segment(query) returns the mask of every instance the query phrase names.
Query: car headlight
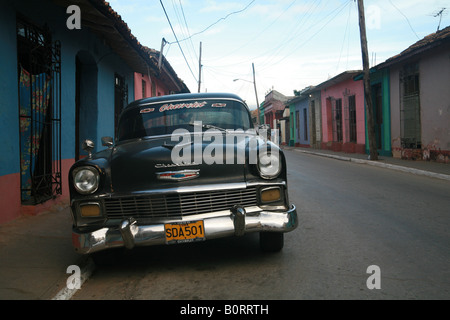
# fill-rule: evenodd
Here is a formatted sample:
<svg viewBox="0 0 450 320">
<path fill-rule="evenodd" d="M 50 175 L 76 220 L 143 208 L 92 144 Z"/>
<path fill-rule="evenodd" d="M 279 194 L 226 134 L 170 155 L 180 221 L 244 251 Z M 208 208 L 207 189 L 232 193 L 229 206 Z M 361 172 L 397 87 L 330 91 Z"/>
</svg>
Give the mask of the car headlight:
<svg viewBox="0 0 450 320">
<path fill-rule="evenodd" d="M 271 179 L 275 178 L 280 174 L 282 166 L 280 158 L 279 152 L 264 151 L 259 154 L 258 161 L 258 169 L 261 177 L 265 179 Z"/>
<path fill-rule="evenodd" d="M 81 167 L 74 170 L 73 175 L 74 186 L 77 191 L 82 194 L 91 194 L 98 190 L 99 183 L 100 177 L 98 171 L 93 167 Z"/>
</svg>

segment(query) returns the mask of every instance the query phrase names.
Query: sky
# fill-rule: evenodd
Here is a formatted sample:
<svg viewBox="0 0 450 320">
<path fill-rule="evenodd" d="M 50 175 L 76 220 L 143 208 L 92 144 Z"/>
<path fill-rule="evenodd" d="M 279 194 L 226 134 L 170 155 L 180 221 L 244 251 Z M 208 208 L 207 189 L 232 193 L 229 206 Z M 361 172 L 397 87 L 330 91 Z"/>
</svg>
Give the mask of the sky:
<svg viewBox="0 0 450 320">
<path fill-rule="evenodd" d="M 123 19 L 141 44 L 160 51 L 163 37 L 167 42 L 163 48 L 163 54 L 191 92 L 198 92 L 198 82 L 201 78 L 200 92 L 230 92 L 241 96 L 253 110 L 256 106 L 256 96 L 260 104 L 271 90 L 275 90 L 287 96 L 293 96 L 294 91 L 317 85 L 347 70 L 362 70 L 362 59 L 357 4 L 354 0 L 149 0 L 109 0 L 110 5 Z M 378 64 L 397 54 L 424 37 L 450 25 L 450 0 L 364 0 L 369 57 L 371 66 Z M 256 95 L 254 90 L 252 64 L 255 70 Z M 199 69 L 200 53 L 201 46 L 201 74 Z M 444 8 L 443 15 L 436 15 Z"/>
</svg>

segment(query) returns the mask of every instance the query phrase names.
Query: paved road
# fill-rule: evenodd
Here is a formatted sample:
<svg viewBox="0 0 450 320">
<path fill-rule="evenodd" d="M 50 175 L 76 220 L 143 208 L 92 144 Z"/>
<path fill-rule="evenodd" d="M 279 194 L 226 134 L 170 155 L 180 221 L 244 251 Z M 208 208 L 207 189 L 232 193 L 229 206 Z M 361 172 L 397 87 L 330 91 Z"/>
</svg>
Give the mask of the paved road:
<svg viewBox="0 0 450 320">
<path fill-rule="evenodd" d="M 289 179 L 292 199 L 302 199 L 297 204 L 302 215 L 302 228 L 299 234 L 302 247 L 298 253 L 306 258 L 297 262 L 305 268 L 305 282 L 301 285 L 309 289 L 299 291 L 300 297 L 350 299 L 428 299 L 450 298 L 450 235 L 449 231 L 450 221 L 450 182 L 437 180 L 389 170 L 313 156 L 300 155 L 288 153 Z M 378 265 L 381 270 L 381 290 L 368 290 L 366 284 L 368 274 L 366 273 L 368 265 Z"/>
<path fill-rule="evenodd" d="M 299 216 L 299 229 L 285 235 L 285 247 L 280 254 L 264 254 L 259 251 L 257 235 L 249 235 L 242 238 L 217 240 L 185 245 L 140 248 L 125 254 L 125 259 L 113 266 L 97 268 L 92 276 L 75 295 L 73 299 L 282 299 L 450 299 L 450 212 L 450 182 L 390 170 L 304 154 L 294 151 L 286 151 L 288 163 L 288 175 L 291 201 L 297 205 Z M 382 285 L 380 289 L 368 289 L 367 280 L 379 275 L 379 281 L 369 283 Z M 381 273 L 367 273 L 368 266 L 377 265 Z"/>
</svg>

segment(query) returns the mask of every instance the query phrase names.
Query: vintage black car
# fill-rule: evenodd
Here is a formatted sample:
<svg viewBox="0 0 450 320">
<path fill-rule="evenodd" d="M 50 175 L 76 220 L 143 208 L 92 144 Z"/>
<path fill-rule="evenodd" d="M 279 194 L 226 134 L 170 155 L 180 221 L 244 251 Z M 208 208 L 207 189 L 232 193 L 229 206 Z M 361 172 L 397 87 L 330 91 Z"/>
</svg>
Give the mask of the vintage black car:
<svg viewBox="0 0 450 320">
<path fill-rule="evenodd" d="M 284 243 L 284 234 L 297 228 L 297 215 L 295 206 L 289 203 L 287 185 L 286 162 L 282 150 L 254 128 L 248 107 L 242 99 L 232 94 L 209 94 L 183 94 L 143 99 L 132 103 L 121 113 L 115 142 L 112 138 L 102 138 L 105 150 L 92 154 L 94 146 L 91 140 L 84 141 L 83 148 L 90 153 L 87 157 L 76 162 L 69 171 L 69 179 L 73 225 L 73 243 L 76 251 L 82 254 L 89 254 L 112 248 L 170 244 L 192 242 L 224 237 L 239 236 L 252 232 L 260 232 L 260 247 L 265 251 L 280 251 Z"/>
</svg>

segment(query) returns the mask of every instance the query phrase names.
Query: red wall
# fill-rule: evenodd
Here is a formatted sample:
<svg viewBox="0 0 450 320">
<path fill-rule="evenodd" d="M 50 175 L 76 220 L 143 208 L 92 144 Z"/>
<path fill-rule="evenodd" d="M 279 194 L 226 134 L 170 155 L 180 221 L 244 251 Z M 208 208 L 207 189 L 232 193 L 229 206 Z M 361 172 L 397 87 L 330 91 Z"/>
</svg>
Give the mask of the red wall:
<svg viewBox="0 0 450 320">
<path fill-rule="evenodd" d="M 1 206 L 0 213 L 0 224 L 16 219 L 22 215 L 36 215 L 43 212 L 52 210 L 56 207 L 69 205 L 69 197 L 70 199 L 68 184 L 68 173 L 71 166 L 75 161 L 74 159 L 61 160 L 62 188 L 62 195 L 58 196 L 56 199 L 47 201 L 42 204 L 30 206 L 25 206 L 21 204 L 20 195 L 20 174 L 18 173 L 0 176 L 0 202 Z"/>
</svg>

